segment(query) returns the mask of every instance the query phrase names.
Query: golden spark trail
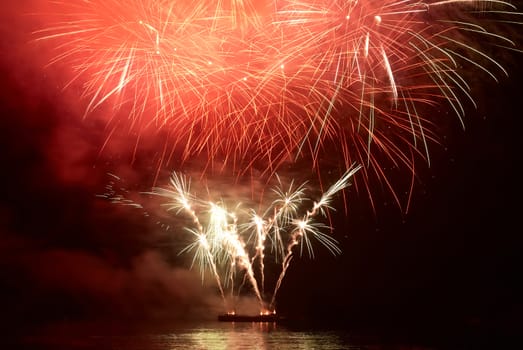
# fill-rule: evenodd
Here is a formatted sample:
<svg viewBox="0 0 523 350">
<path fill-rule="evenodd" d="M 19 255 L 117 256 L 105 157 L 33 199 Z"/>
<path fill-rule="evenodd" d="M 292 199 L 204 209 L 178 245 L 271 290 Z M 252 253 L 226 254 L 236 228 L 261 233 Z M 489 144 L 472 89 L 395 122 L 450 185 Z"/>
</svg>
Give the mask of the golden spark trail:
<svg viewBox="0 0 523 350">
<path fill-rule="evenodd" d="M 269 204 L 263 216 L 257 215 L 253 209 L 242 210 L 238 203 L 234 211 L 228 210 L 225 203 L 199 199 L 190 192 L 190 180 L 183 175 L 175 172 L 170 176 L 170 188 L 155 187 L 147 193 L 169 199 L 161 205 L 167 207 L 167 211 L 190 218 L 192 223 L 184 229 L 196 238 L 179 253 L 193 253 L 191 267 L 198 263 L 202 278 L 209 269 L 216 281 L 225 304 L 227 305 L 224 287 L 230 288 L 231 300 L 247 281 L 260 304 L 260 313 L 275 312 L 275 298 L 284 278 L 293 256 L 293 247 L 300 245 L 302 254 L 305 247 L 310 258 L 314 258 L 313 239 L 325 247 L 333 254 L 340 254 L 340 250 L 335 239 L 321 230 L 329 228 L 320 222 L 315 222 L 314 218 L 318 216 L 326 217 L 329 210 L 334 210 L 330 204 L 335 195 L 349 186 L 354 175 L 360 170 L 361 166 L 353 165 L 342 177 L 324 192 L 318 201 L 313 201 L 305 196 L 306 183 L 295 187 L 293 180 L 286 187 L 278 176 L 278 186 L 272 189 L 277 198 Z M 268 242 L 271 246 L 271 255 L 276 263 L 281 261 L 281 271 L 269 303 L 265 303 L 264 296 L 266 247 Z M 104 197 L 109 199 L 120 198 L 118 202 L 125 203 L 124 197 L 116 195 L 112 190 Z M 260 281 L 256 278 L 252 264 L 259 259 Z M 304 203 L 312 201 L 312 207 L 300 216 L 300 210 Z M 243 281 L 236 290 L 235 281 L 239 276 Z M 244 225 L 239 223 L 245 219 Z"/>
<path fill-rule="evenodd" d="M 334 184 L 324 193 L 319 201 L 314 203 L 312 209 L 301 219 L 293 219 L 294 229 L 290 237 L 290 241 L 287 247 L 285 257 L 283 258 L 281 271 L 275 286 L 271 301 L 269 305 L 269 310 L 274 310 L 277 293 L 284 278 L 293 256 L 293 248 L 299 244 L 305 243 L 309 252 L 309 256 L 313 257 L 313 252 L 309 236 L 312 236 L 324 244 L 326 248 L 330 250 L 333 254 L 338 254 L 341 252 L 337 246 L 335 241 L 321 232 L 316 225 L 312 224 L 312 218 L 319 214 L 326 216 L 326 209 L 333 209 L 330 205 L 333 196 L 338 192 L 349 186 L 349 180 L 355 173 L 361 169 L 361 166 L 355 166 L 350 169 Z"/>
<path fill-rule="evenodd" d="M 175 191 L 168 190 L 163 188 L 156 188 L 150 193 L 170 198 L 175 200 L 166 204 L 168 211 L 173 210 L 178 214 L 182 211 L 189 215 L 196 227 L 196 231 L 191 231 L 197 238 L 195 242 L 182 251 L 190 251 L 192 248 L 196 248 L 197 252 L 192 264 L 194 264 L 197 257 L 201 263 L 201 272 L 203 280 L 205 266 L 210 266 L 211 271 L 216 281 L 222 298 L 225 304 L 226 300 L 225 295 L 217 269 L 214 257 L 205 232 L 196 213 L 192 208 L 190 203 L 191 199 L 190 190 L 190 180 L 186 180 L 185 176 L 173 173 L 170 179 L 170 182 Z M 204 249 L 202 253 L 199 249 Z"/>
</svg>

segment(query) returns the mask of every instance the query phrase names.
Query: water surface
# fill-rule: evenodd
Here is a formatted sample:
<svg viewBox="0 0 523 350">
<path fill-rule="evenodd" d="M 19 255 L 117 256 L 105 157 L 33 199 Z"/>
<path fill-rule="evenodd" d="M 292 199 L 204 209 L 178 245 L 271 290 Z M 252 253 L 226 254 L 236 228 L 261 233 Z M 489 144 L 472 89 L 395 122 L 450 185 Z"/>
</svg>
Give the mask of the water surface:
<svg viewBox="0 0 523 350">
<path fill-rule="evenodd" d="M 337 349 L 358 350 L 396 349 L 427 350 L 436 348 L 411 344 L 385 343 L 375 338 L 362 336 L 346 330 L 310 329 L 301 329 L 275 323 L 233 322 L 212 322 L 180 324 L 157 327 L 122 327 L 117 325 L 69 324 L 54 325 L 30 334 L 26 334 L 19 340 L 23 348 L 40 350 L 73 350 L 78 349 L 117 350 L 172 350 L 176 349 L 193 350 L 216 350 L 257 349 L 261 350 L 278 349 L 301 350 L 310 349 L 333 350 Z"/>
</svg>

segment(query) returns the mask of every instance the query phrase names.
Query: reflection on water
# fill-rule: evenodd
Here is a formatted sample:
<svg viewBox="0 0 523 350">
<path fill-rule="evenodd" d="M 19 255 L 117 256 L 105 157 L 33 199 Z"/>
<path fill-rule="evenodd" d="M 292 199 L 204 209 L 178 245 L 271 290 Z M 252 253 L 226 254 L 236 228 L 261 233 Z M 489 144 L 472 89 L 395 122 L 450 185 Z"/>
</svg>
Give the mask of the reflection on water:
<svg viewBox="0 0 523 350">
<path fill-rule="evenodd" d="M 366 343 L 347 332 L 318 330 L 291 330 L 281 325 L 274 323 L 244 323 L 211 322 L 203 324 L 178 326 L 154 331 L 116 331 L 101 327 L 59 327 L 47 330 L 37 335 L 25 336 L 22 344 L 31 349 L 59 350 L 92 349 L 103 350 L 107 349 L 132 350 L 172 350 L 176 349 L 193 350 L 216 350 L 255 349 L 265 350 L 272 349 L 313 349 L 332 350 L 337 349 L 360 350 L 397 349 L 421 350 L 426 348 L 407 346 L 387 346 L 374 343 Z"/>
<path fill-rule="evenodd" d="M 179 348 L 192 349 L 280 349 L 284 348 L 291 349 L 342 349 L 344 346 L 339 338 L 334 333 L 322 332 L 309 333 L 303 332 L 291 332 L 280 328 L 274 323 L 225 323 L 213 328 L 201 328 L 175 334 L 164 335 L 164 343 L 162 348 L 167 349 Z"/>
</svg>

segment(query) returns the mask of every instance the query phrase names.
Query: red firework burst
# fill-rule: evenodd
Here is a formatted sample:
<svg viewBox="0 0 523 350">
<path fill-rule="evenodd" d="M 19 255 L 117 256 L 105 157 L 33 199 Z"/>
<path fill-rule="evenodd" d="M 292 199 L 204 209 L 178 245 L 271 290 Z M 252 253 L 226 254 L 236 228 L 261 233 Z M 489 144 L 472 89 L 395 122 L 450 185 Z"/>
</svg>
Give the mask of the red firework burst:
<svg viewBox="0 0 523 350">
<path fill-rule="evenodd" d="M 460 100 L 466 98 L 474 102 L 461 68 L 463 64 L 472 66 L 494 78 L 505 69 L 485 51 L 486 42 L 501 46 L 514 46 L 513 42 L 498 32 L 488 29 L 493 21 L 510 22 L 509 17 L 518 15 L 514 7 L 503 1 L 437 0 L 290 0 L 278 1 L 232 0 L 227 1 L 109 0 L 55 1 L 50 16 L 53 23 L 37 33 L 38 40 L 54 40 L 59 53 L 51 63 L 66 63 L 84 84 L 84 94 L 87 100 L 86 115 L 105 104 L 115 110 L 111 118 L 124 116 L 129 128 L 140 133 L 149 128 L 166 130 L 171 136 L 173 149 L 181 149 L 185 160 L 202 153 L 211 161 L 219 157 L 245 172 L 256 161 L 262 161 L 270 172 L 277 170 L 283 161 L 304 155 L 310 157 L 312 166 L 317 166 L 325 148 L 338 150 L 340 162 L 347 168 L 355 162 L 366 165 L 362 182 L 367 185 L 371 175 L 380 178 L 393 190 L 382 167 L 382 161 L 406 168 L 414 175 L 414 159 L 419 158 L 429 160 L 428 143 L 437 140 L 438 117 L 431 116 L 426 107 L 447 104 L 461 120 L 465 112 Z"/>
</svg>

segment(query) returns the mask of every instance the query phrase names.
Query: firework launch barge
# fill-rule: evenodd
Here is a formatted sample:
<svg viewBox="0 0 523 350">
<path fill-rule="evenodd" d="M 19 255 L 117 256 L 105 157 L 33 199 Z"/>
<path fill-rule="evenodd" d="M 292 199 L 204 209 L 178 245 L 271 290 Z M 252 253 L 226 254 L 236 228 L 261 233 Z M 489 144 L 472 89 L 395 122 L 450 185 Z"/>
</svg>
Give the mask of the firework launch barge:
<svg viewBox="0 0 523 350">
<path fill-rule="evenodd" d="M 275 313 L 262 314 L 256 315 L 245 315 L 230 313 L 225 314 L 218 315 L 218 321 L 225 322 L 276 322 L 283 319 Z"/>
</svg>

